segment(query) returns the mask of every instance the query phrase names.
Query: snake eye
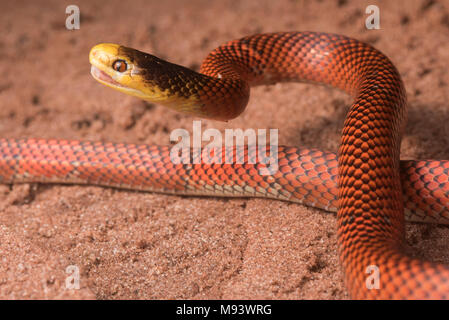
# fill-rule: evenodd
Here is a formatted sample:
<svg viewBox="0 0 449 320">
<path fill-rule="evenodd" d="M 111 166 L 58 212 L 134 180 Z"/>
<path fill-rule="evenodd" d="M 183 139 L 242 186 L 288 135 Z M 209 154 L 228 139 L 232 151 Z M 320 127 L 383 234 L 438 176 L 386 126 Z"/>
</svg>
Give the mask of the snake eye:
<svg viewBox="0 0 449 320">
<path fill-rule="evenodd" d="M 126 61 L 120 59 L 113 62 L 112 67 L 115 71 L 120 72 L 125 72 L 127 69 L 127 65 Z"/>
</svg>

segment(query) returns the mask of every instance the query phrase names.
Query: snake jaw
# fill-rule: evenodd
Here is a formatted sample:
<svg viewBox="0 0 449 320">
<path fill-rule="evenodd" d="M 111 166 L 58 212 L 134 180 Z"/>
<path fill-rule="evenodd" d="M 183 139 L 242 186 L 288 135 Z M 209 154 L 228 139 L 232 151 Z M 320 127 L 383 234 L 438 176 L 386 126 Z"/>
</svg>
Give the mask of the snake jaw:
<svg viewBox="0 0 449 320">
<path fill-rule="evenodd" d="M 142 99 L 146 99 L 146 95 L 145 95 L 140 91 L 127 86 L 123 85 L 110 76 L 110 75 L 96 67 L 97 66 L 92 65 L 91 68 L 91 75 L 92 75 L 94 79 L 103 84 L 114 89 L 122 92 Z"/>
<path fill-rule="evenodd" d="M 126 88 L 125 87 L 115 80 L 109 75 L 105 72 L 96 67 L 97 66 L 92 65 L 91 68 L 91 75 L 98 81 L 104 84 L 109 85 Z"/>
</svg>

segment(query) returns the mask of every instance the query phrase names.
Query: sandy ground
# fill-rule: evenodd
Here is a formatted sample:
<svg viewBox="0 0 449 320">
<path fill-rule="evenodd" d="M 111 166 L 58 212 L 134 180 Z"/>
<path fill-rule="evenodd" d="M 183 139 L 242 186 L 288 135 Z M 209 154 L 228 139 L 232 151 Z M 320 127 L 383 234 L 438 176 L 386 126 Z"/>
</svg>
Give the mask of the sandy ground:
<svg viewBox="0 0 449 320">
<path fill-rule="evenodd" d="M 0 106 L 0 136 L 78 139 L 156 144 L 169 144 L 169 132 L 177 128 L 191 129 L 194 118 L 176 113 L 160 106 L 147 104 L 104 87 L 90 77 L 89 48 L 99 42 L 115 42 L 146 51 L 173 62 L 197 69 L 208 52 L 223 42 L 257 32 L 292 30 L 336 32 L 369 42 L 387 54 L 397 66 L 406 84 L 409 102 L 409 120 L 402 147 L 402 158 L 424 158 L 449 159 L 449 1 L 378 1 L 381 12 L 381 30 L 366 30 L 365 25 L 365 8 L 373 1 L 230 1 L 132 1 L 126 5 L 121 1 L 38 1 L 2 1 L 3 14 L 0 20 Z M 163 299 L 348 299 L 336 251 L 336 219 L 334 215 L 295 204 L 261 199 L 223 199 L 174 196 L 126 191 L 90 186 L 34 185 L 2 185 L 0 191 L 0 298 Z M 345 113 L 350 102 L 346 95 L 336 90 L 304 84 L 285 84 L 254 88 L 248 108 L 241 117 L 228 123 L 203 121 L 203 128 L 279 128 L 280 144 L 336 150 Z M 407 224 L 407 240 L 415 256 L 449 264 L 449 229 L 443 226 Z M 65 30 L 65 6 L 76 3 L 81 8 L 81 30 Z M 80 268 L 80 290 L 65 290 L 66 269 L 70 264 Z"/>
</svg>

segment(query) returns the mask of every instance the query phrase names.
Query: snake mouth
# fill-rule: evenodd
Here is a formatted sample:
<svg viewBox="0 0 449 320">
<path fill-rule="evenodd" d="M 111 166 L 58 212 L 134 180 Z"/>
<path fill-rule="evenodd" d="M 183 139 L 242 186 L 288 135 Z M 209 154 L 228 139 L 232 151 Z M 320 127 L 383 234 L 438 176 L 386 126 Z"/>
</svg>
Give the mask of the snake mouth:
<svg viewBox="0 0 449 320">
<path fill-rule="evenodd" d="M 94 78 L 100 82 L 114 86 L 125 88 L 127 88 L 119 83 L 116 81 L 110 76 L 103 71 L 93 65 L 91 67 L 91 74 Z"/>
</svg>

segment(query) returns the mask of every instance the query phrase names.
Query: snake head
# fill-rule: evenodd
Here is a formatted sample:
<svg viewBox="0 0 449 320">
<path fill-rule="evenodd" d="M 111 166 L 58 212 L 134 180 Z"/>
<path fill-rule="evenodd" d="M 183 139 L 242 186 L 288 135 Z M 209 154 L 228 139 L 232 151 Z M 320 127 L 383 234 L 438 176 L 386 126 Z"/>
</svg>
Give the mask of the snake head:
<svg viewBox="0 0 449 320">
<path fill-rule="evenodd" d="M 199 76 L 196 72 L 181 66 L 170 63 L 150 54 L 116 44 L 108 43 L 103 43 L 95 46 L 90 50 L 89 58 L 91 65 L 91 73 L 94 78 L 101 83 L 107 86 L 122 92 L 148 101 L 162 104 L 178 111 L 201 115 L 201 110 L 202 103 L 198 99 L 194 92 L 185 92 L 186 88 Z"/>
<path fill-rule="evenodd" d="M 94 78 L 101 83 L 107 86 L 125 93 L 142 98 L 146 97 L 141 91 L 141 83 L 138 78 L 139 70 L 130 56 L 125 54 L 121 54 L 121 50 L 122 46 L 110 43 L 103 43 L 97 45 L 92 48 L 89 54 L 89 60 L 91 64 L 91 73 Z"/>
<path fill-rule="evenodd" d="M 152 102 L 161 104 L 177 111 L 195 115 L 200 117 L 221 120 L 229 120 L 241 113 L 245 107 L 249 97 L 249 86 L 245 83 L 237 81 L 237 97 L 226 93 L 234 87 L 233 80 L 214 78 L 201 74 L 182 66 L 168 62 L 150 54 L 116 44 L 103 43 L 95 46 L 90 51 L 89 58 L 91 65 L 91 74 L 98 81 L 107 86 L 127 94 Z M 220 93 L 212 94 L 219 89 Z"/>
</svg>

